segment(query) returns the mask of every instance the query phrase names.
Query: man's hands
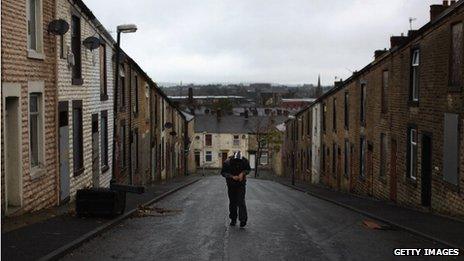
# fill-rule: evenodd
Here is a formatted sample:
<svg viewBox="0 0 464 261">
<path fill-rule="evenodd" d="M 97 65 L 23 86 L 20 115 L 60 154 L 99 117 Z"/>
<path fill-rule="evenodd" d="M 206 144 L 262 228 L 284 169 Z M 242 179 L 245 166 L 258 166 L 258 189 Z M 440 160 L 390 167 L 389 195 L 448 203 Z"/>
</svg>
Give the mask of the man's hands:
<svg viewBox="0 0 464 261">
<path fill-rule="evenodd" d="M 232 178 L 233 180 L 241 182 L 245 178 L 245 174 L 242 172 L 237 176 L 233 176 Z"/>
</svg>

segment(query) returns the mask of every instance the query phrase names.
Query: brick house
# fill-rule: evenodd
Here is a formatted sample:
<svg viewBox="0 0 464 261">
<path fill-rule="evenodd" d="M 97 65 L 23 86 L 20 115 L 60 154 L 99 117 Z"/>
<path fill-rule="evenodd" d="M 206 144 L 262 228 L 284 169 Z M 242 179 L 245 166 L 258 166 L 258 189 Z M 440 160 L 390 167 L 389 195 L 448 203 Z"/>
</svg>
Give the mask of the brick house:
<svg viewBox="0 0 464 261">
<path fill-rule="evenodd" d="M 73 197 L 78 189 L 89 187 L 109 186 L 112 170 L 113 118 L 113 78 L 114 72 L 112 59 L 114 51 L 113 47 L 115 42 L 110 35 L 101 25 L 89 9 L 80 1 L 57 0 L 56 18 L 69 22 L 70 30 L 57 43 L 56 57 L 57 61 L 57 77 L 59 121 L 59 126 L 57 137 L 60 137 L 59 144 L 60 165 L 59 176 L 61 192 L 60 201 L 66 200 L 69 196 Z M 82 43 L 94 39 L 97 46 L 90 47 Z"/>
<path fill-rule="evenodd" d="M 56 47 L 54 35 L 47 33 L 47 27 L 50 22 L 55 19 L 55 0 L 21 1 L 6 0 L 1 3 L 2 38 L 1 36 L 2 105 L 1 180 L 2 215 L 14 215 L 37 210 L 55 205 L 58 197 L 58 184 L 55 174 L 57 170 L 56 133 L 57 123 L 56 119 L 57 107 L 55 79 L 55 70 L 56 64 L 55 53 Z"/>
<path fill-rule="evenodd" d="M 445 0 L 443 5 L 432 5 L 430 13 L 432 20 L 417 31 L 409 31 L 407 36 L 391 36 L 389 49 L 375 51 L 375 60 L 343 82 L 336 82 L 334 88 L 317 99 L 315 103 L 321 103 L 321 122 L 320 183 L 337 190 L 370 196 L 384 200 L 390 200 L 401 205 L 460 218 L 464 218 L 464 197 L 461 189 L 464 184 L 463 136 L 464 98 L 463 92 L 464 50 L 463 36 L 464 10 L 464 1 L 452 2 L 450 7 Z M 300 138 L 304 130 L 302 122 L 298 118 L 286 124 L 290 128 L 286 135 L 297 133 L 295 143 L 304 143 L 304 139 Z M 311 107 L 298 114 L 303 116 Z"/>
</svg>

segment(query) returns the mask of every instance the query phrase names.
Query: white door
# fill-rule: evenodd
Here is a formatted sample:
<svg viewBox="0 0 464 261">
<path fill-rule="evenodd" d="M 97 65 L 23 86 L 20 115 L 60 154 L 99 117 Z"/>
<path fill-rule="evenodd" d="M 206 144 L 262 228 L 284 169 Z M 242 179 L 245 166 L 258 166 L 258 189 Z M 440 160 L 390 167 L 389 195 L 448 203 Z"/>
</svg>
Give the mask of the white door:
<svg viewBox="0 0 464 261">
<path fill-rule="evenodd" d="M 256 165 L 256 154 L 250 154 L 250 158 L 249 161 L 251 169 L 255 169 Z"/>
<path fill-rule="evenodd" d="M 20 162 L 20 152 L 19 135 L 20 131 L 19 106 L 19 97 L 5 97 L 5 126 L 9 126 L 4 129 L 4 137 L 6 160 L 5 164 L 6 188 L 6 212 L 12 212 L 21 206 L 21 188 L 22 180 L 20 168 L 22 165 Z"/>
</svg>

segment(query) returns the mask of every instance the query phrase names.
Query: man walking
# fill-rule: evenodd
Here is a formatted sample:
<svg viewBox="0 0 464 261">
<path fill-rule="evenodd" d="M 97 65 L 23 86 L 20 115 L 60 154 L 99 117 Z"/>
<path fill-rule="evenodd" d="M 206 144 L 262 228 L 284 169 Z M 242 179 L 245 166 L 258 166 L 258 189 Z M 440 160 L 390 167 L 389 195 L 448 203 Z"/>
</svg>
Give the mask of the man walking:
<svg viewBox="0 0 464 261">
<path fill-rule="evenodd" d="M 238 216 L 240 223 L 240 227 L 245 227 L 247 220 L 247 213 L 245 201 L 245 196 L 246 176 L 251 169 L 248 161 L 246 158 L 242 157 L 240 151 L 236 151 L 234 155 L 228 158 L 224 163 L 221 171 L 221 175 L 226 178 L 227 185 L 228 189 L 229 205 L 229 217 L 231 220 L 230 225 L 235 227 L 237 220 L 237 208 L 238 210 Z"/>
</svg>

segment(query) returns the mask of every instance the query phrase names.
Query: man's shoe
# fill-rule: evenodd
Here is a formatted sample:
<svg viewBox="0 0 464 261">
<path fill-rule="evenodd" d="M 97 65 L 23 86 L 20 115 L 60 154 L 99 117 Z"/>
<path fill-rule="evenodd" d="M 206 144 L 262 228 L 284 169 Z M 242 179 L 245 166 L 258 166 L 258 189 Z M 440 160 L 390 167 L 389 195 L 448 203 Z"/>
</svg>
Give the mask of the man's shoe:
<svg viewBox="0 0 464 261">
<path fill-rule="evenodd" d="M 242 228 L 246 226 L 246 222 L 245 221 L 241 221 L 240 224 L 241 229 Z"/>
<path fill-rule="evenodd" d="M 236 224 L 236 220 L 232 220 L 230 223 L 230 226 L 235 226 Z"/>
</svg>

